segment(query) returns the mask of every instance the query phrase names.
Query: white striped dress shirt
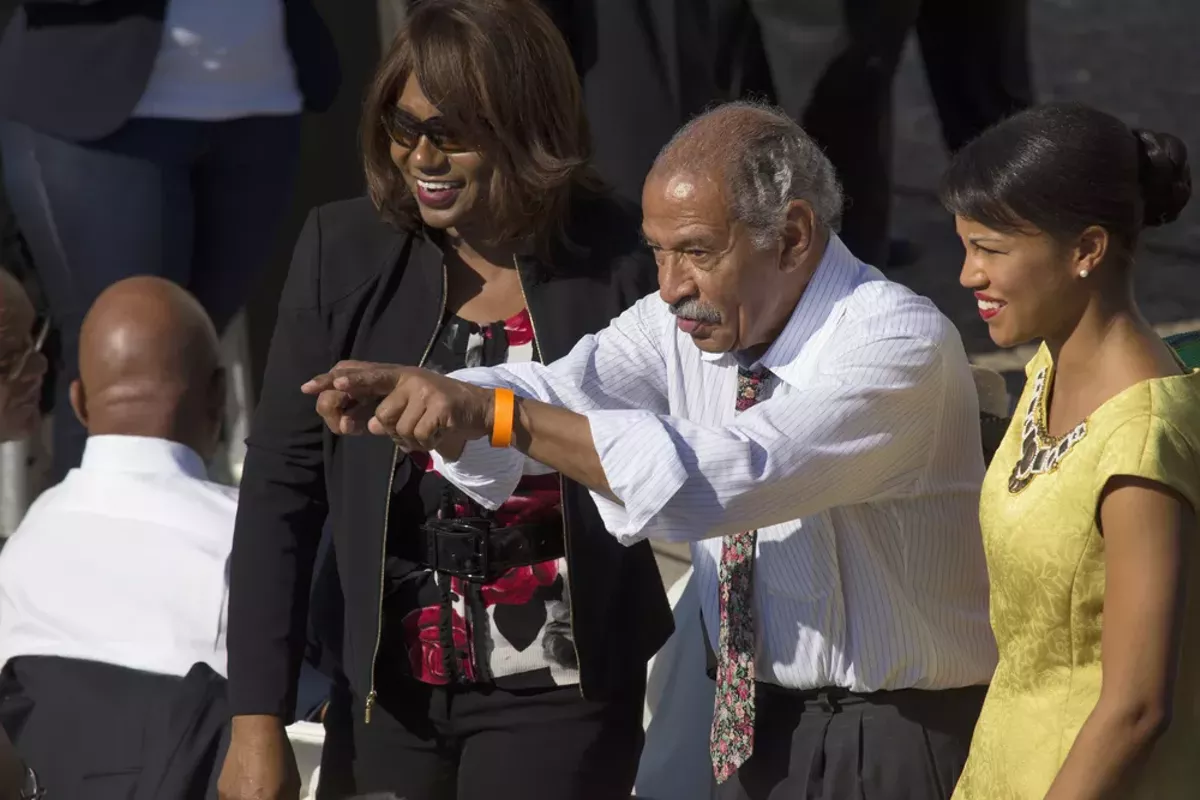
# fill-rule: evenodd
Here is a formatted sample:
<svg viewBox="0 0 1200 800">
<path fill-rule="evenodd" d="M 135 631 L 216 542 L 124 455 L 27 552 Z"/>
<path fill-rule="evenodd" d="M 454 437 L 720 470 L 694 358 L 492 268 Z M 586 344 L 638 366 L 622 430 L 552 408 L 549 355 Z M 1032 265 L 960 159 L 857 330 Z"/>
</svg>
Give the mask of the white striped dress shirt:
<svg viewBox="0 0 1200 800">
<path fill-rule="evenodd" d="M 756 668 L 758 679 L 797 689 L 837 686 L 860 692 L 908 688 L 950 688 L 988 682 L 997 658 L 988 618 L 987 576 L 978 523 L 978 500 L 983 471 L 977 396 L 960 336 L 934 305 L 854 258 L 835 235 L 786 327 L 759 362 L 774 374 L 770 396 L 739 415 L 734 411 L 738 363 L 732 354 L 706 354 L 678 329 L 668 307 L 657 295 L 645 297 L 596 335 L 586 337 L 565 357 L 548 366 L 532 363 L 454 373 L 456 378 L 562 406 L 586 415 L 609 486 L 621 504 L 592 493 L 609 532 L 628 544 L 645 538 L 690 542 L 709 640 L 716 646 L 717 568 L 723 534 L 758 529 L 755 574 Z M 524 470 L 543 470 L 515 450 L 495 449 L 482 440 L 471 443 L 454 465 L 438 460 L 441 473 L 486 506 L 495 507 L 509 495 Z"/>
</svg>

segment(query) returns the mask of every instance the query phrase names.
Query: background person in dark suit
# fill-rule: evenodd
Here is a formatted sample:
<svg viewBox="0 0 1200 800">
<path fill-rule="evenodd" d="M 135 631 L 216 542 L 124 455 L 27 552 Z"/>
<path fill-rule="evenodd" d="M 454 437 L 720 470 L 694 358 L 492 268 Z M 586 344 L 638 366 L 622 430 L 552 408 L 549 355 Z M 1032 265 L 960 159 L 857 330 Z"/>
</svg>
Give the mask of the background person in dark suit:
<svg viewBox="0 0 1200 800">
<path fill-rule="evenodd" d="M 242 305 L 254 278 L 268 256 L 294 180 L 301 108 L 321 110 L 332 101 L 338 86 L 337 57 L 327 31 L 308 0 L 45 0 L 20 4 L 0 44 L 0 142 L 8 197 L 29 245 L 62 340 L 63 375 L 59 376 L 54 448 L 56 480 L 78 463 L 85 434 L 68 410 L 66 390 L 75 375 L 79 325 L 88 307 L 108 285 L 133 274 L 153 274 L 170 278 L 194 292 L 221 331 Z"/>
<path fill-rule="evenodd" d="M 841 178 L 847 201 L 840 236 L 855 255 L 876 267 L 912 259 L 910 248 L 890 248 L 888 239 L 891 196 L 892 124 L 892 85 L 908 35 L 915 29 L 946 146 L 954 152 L 988 127 L 1033 102 L 1028 53 L 1028 0 L 826 0 L 813 4 L 763 0 L 764 14 L 812 30 L 817 22 L 835 21 L 840 27 L 831 55 L 819 69 L 805 108 L 797 109 L 796 119 L 824 148 Z M 810 76 L 786 76 L 788 81 L 811 81 Z"/>
</svg>

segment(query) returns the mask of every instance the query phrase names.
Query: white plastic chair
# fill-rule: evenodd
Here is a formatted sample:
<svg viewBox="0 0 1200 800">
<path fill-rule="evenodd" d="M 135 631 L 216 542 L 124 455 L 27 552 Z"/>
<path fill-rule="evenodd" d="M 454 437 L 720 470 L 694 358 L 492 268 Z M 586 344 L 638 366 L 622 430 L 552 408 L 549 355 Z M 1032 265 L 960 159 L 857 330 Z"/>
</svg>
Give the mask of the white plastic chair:
<svg viewBox="0 0 1200 800">
<path fill-rule="evenodd" d="M 315 800 L 319 780 L 321 756 L 324 740 L 324 729 L 322 724 L 301 721 L 287 727 L 286 731 L 294 753 L 302 783 L 300 797 L 304 800 Z"/>
</svg>

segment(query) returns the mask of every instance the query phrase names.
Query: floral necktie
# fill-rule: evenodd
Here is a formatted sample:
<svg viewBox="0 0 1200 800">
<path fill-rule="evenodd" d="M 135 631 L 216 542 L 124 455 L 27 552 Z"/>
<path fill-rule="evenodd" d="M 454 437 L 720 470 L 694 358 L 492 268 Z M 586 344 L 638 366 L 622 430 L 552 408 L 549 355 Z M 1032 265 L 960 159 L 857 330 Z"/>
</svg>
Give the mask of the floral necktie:
<svg viewBox="0 0 1200 800">
<path fill-rule="evenodd" d="M 719 784 L 735 773 L 753 751 L 755 704 L 754 690 L 755 670 L 755 637 L 753 615 L 753 570 L 757 531 L 748 531 L 723 537 L 719 570 L 719 631 L 717 652 L 716 697 L 710 744 L 710 753 L 716 778 Z M 770 373 L 761 367 L 752 371 L 739 368 L 736 409 L 739 413 L 757 404 Z"/>
</svg>

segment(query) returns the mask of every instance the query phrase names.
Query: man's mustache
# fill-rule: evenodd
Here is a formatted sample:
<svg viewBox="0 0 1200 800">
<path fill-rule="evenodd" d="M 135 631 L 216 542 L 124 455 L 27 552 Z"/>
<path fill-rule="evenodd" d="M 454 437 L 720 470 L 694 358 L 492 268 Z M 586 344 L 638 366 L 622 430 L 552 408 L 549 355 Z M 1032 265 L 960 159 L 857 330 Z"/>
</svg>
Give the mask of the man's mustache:
<svg viewBox="0 0 1200 800">
<path fill-rule="evenodd" d="M 704 303 L 695 297 L 689 297 L 670 305 L 670 312 L 677 317 L 702 323 L 717 324 L 721 322 L 721 314 L 716 308 Z"/>
</svg>

